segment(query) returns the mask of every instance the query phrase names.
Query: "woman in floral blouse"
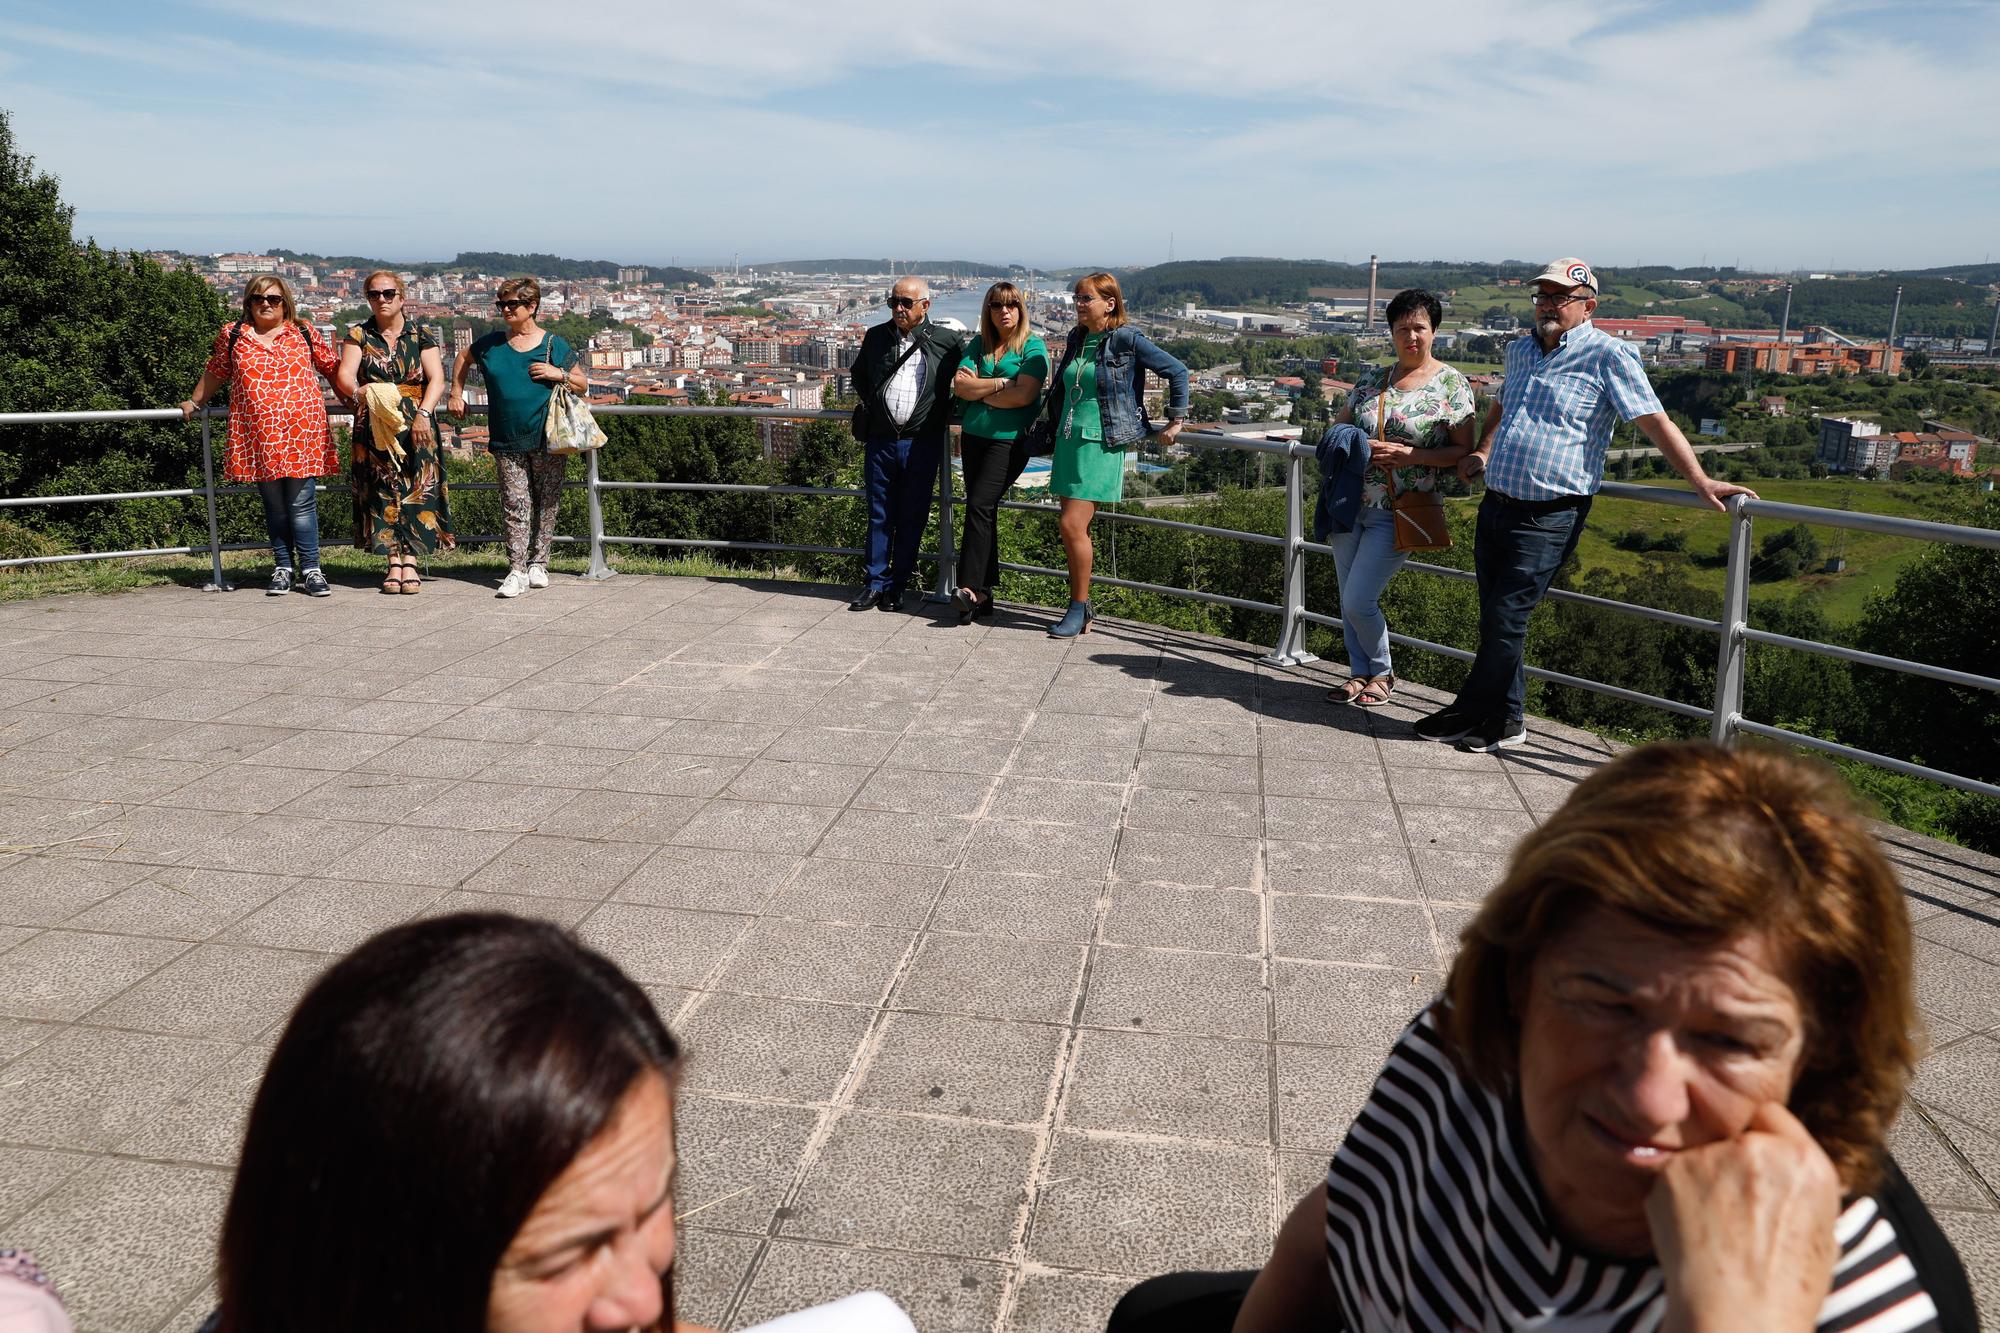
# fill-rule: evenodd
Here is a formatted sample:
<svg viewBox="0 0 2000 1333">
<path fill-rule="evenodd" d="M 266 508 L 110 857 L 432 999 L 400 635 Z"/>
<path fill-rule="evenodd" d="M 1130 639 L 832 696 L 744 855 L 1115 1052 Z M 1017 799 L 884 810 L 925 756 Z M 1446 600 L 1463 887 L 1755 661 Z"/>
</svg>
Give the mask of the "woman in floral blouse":
<svg viewBox="0 0 2000 1333">
<path fill-rule="evenodd" d="M 1394 687 L 1388 628 L 1379 600 L 1389 580 L 1409 558 L 1396 550 L 1392 504 L 1394 490 L 1432 490 L 1435 469 L 1450 468 L 1473 447 L 1475 399 L 1465 375 L 1431 356 L 1434 336 L 1443 313 L 1440 301 L 1427 291 L 1413 289 L 1400 292 L 1386 307 L 1396 362 L 1364 374 L 1338 415 L 1338 422 L 1356 425 L 1371 435 L 1371 468 L 1363 489 L 1363 504 L 1352 530 L 1331 536 L 1339 584 L 1342 625 L 1351 678 L 1331 692 L 1333 699 L 1364 706 L 1377 706 L 1388 701 Z"/>
<path fill-rule="evenodd" d="M 443 466 L 432 415 L 445 387 L 438 338 L 405 317 L 403 280 L 393 272 L 378 269 L 364 280 L 364 291 L 372 312 L 370 319 L 349 327 L 342 348 L 337 385 L 345 395 L 370 399 L 357 404 L 349 479 L 355 514 L 355 547 L 388 557 L 382 593 L 416 594 L 422 588 L 416 557 L 454 547 Z M 376 413 L 389 414 L 381 433 L 395 436 L 393 450 L 378 443 Z M 362 394 L 369 385 L 388 386 L 383 390 Z"/>
<path fill-rule="evenodd" d="M 246 283 L 242 317 L 218 331 L 208 363 L 192 396 L 180 404 L 184 417 L 192 417 L 222 385 L 230 386 L 225 478 L 230 482 L 255 484 L 262 499 L 274 558 L 274 571 L 266 595 L 288 594 L 298 578 L 301 590 L 320 598 L 332 592 L 320 569 L 316 477 L 336 472 L 340 463 L 329 429 L 324 397 L 315 374 L 333 380 L 338 365 L 332 347 L 298 317 L 292 292 L 280 277 L 263 274 Z"/>
</svg>

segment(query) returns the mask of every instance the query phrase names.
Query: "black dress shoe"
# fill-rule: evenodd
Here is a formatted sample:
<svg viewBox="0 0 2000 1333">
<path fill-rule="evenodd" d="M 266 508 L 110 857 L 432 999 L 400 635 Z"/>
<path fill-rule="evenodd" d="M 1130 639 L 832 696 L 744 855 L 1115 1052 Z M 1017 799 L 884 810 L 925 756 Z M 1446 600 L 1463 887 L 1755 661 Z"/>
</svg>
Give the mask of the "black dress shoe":
<svg viewBox="0 0 2000 1333">
<path fill-rule="evenodd" d="M 849 610 L 857 612 L 864 611 L 877 606 L 884 595 L 873 588 L 865 589 L 852 600 L 849 605 Z"/>
<path fill-rule="evenodd" d="M 885 590 L 879 595 L 874 604 L 882 612 L 895 612 L 902 610 L 903 594 L 899 592 L 893 592 Z"/>
</svg>

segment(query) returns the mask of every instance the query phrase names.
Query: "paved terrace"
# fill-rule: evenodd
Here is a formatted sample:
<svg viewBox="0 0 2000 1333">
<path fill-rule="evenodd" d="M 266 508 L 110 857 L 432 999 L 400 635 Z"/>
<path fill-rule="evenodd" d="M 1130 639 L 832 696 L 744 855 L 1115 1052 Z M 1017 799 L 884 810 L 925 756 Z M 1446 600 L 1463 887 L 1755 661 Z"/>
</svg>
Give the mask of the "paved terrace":
<svg viewBox="0 0 2000 1333">
<path fill-rule="evenodd" d="M 880 1286 L 908 1303 L 923 1330 L 1091 1330 L 1136 1274 L 1259 1262 L 1288 1203 L 1320 1174 L 1397 1028 L 1434 992 L 1456 936 L 1513 843 L 1609 752 L 1595 737 L 1546 725 L 1505 761 L 1408 739 L 1423 690 L 1374 715 L 1322 702 L 1330 670 L 1271 671 L 1241 646 L 1141 626 L 1109 625 L 1070 645 L 1044 637 L 1038 614 L 962 630 L 921 615 L 849 614 L 839 590 L 799 584 L 626 577 L 495 601 L 486 584 L 440 577 L 416 600 L 345 587 L 329 602 L 173 590 L 0 605 L 0 1239 L 42 1252 L 87 1330 L 190 1329 L 212 1301 L 208 1265 L 245 1109 L 287 1008 L 328 961 L 379 929 L 422 914 L 494 906 L 569 923 L 645 983 L 692 1051 L 681 1100 L 685 1316 L 733 1328 L 852 1289 Z M 1968 1260 L 1992 1318 L 2000 1297 L 2000 864 L 1891 830 L 1922 938 L 1920 987 L 1936 1040 L 1894 1144 Z"/>
</svg>

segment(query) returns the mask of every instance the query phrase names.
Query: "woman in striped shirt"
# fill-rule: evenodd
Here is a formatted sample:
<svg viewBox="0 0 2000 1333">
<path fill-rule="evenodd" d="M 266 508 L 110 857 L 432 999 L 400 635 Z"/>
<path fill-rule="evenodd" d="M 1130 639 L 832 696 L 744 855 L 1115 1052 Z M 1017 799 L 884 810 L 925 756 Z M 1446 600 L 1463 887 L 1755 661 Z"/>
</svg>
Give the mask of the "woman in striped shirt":
<svg viewBox="0 0 2000 1333">
<path fill-rule="evenodd" d="M 1331 1164 L 1326 1181 L 1297 1205 L 1255 1281 L 1188 1274 L 1138 1288 L 1114 1317 L 1112 1329 L 1348 1330 L 1572 1329 L 1941 1330 L 1977 1327 L 1963 1268 L 1883 1146 L 1910 1077 L 1917 1029 L 1909 919 L 1894 874 L 1831 772 L 1771 753 L 1728 751 L 1703 743 L 1644 747 L 1602 768 L 1516 850 L 1509 872 L 1468 928 L 1444 994 L 1405 1030 Z"/>
</svg>

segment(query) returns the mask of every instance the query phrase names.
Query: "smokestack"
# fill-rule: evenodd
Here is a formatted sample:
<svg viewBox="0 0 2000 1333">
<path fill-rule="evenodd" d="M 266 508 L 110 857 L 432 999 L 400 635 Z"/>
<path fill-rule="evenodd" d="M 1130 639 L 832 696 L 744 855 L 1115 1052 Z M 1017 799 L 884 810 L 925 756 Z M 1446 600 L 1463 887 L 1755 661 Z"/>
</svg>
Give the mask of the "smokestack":
<svg viewBox="0 0 2000 1333">
<path fill-rule="evenodd" d="M 1990 357 L 2000 355 L 2000 349 L 1996 349 L 1996 341 L 2000 341 L 2000 299 L 1996 299 L 1994 316 L 1987 341 L 1986 353 Z"/>
<path fill-rule="evenodd" d="M 1378 275 L 1377 255 L 1370 254 L 1370 272 L 1366 321 L 1366 330 L 1372 332 L 1375 328 Z"/>
<path fill-rule="evenodd" d="M 1903 287 L 1899 285 L 1896 289 L 1888 338 L 1888 349 L 1885 353 L 1883 368 L 1887 370 L 1896 341 Z"/>
<path fill-rule="evenodd" d="M 1791 283 L 1787 283 L 1785 287 L 1785 301 L 1782 318 L 1779 342 L 1782 344 L 1786 342 L 1789 325 L 1789 317 L 1792 303 L 1793 287 Z"/>
</svg>

